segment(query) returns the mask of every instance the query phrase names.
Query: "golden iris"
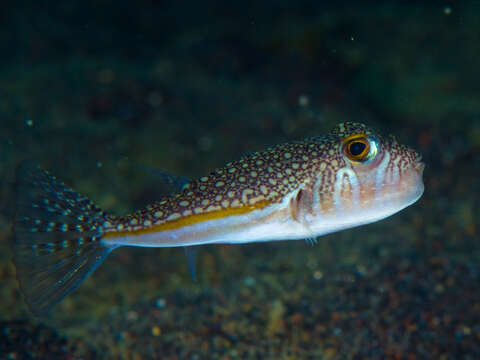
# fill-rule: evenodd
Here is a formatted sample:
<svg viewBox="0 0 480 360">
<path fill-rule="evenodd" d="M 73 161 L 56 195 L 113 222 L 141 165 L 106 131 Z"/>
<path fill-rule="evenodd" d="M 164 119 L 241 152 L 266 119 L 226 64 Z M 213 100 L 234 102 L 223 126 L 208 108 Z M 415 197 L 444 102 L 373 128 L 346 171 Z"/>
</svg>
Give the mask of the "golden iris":
<svg viewBox="0 0 480 360">
<path fill-rule="evenodd" d="M 377 151 L 376 143 L 368 138 L 363 134 L 357 134 L 350 136 L 344 140 L 344 152 L 348 159 L 352 161 L 361 162 L 365 162 L 372 159 L 376 155 Z"/>
</svg>

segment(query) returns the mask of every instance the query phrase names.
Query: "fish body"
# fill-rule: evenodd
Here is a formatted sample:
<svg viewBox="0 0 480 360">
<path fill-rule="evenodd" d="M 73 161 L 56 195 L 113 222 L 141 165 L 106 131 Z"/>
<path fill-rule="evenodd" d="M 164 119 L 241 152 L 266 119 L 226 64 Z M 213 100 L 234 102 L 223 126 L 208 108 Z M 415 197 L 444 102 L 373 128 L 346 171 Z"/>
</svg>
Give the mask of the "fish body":
<svg viewBox="0 0 480 360">
<path fill-rule="evenodd" d="M 341 123 L 325 136 L 274 146 L 264 151 L 253 153 L 213 171 L 209 175 L 182 185 L 182 190 L 128 216 L 116 217 L 106 214 L 89 201 L 58 182 L 46 172 L 31 169 L 20 172 L 14 250 L 19 280 L 30 308 L 37 313 L 48 309 L 76 287 L 106 256 L 110 251 L 120 246 L 165 247 L 189 247 L 199 245 L 224 243 L 235 244 L 279 240 L 310 239 L 329 233 L 376 221 L 391 215 L 417 201 L 423 192 L 422 172 L 424 167 L 419 154 L 390 137 L 384 138 L 363 124 L 353 123 Z"/>
<path fill-rule="evenodd" d="M 423 168 L 419 155 L 413 151 L 390 140 L 383 140 L 364 125 L 352 123 L 340 124 L 329 136 L 309 138 L 303 141 L 278 145 L 264 151 L 251 154 L 235 162 L 231 162 L 204 177 L 186 184 L 180 193 L 161 200 L 131 215 L 107 221 L 104 226 L 108 233 L 103 241 L 112 245 L 126 245 L 160 247 L 188 246 L 216 243 L 242 243 L 277 240 L 305 239 L 379 220 L 396 212 L 416 201 L 424 191 L 421 176 Z M 375 158 L 367 162 L 352 161 L 345 154 L 345 140 L 353 136 L 363 136 L 374 148 Z"/>
</svg>

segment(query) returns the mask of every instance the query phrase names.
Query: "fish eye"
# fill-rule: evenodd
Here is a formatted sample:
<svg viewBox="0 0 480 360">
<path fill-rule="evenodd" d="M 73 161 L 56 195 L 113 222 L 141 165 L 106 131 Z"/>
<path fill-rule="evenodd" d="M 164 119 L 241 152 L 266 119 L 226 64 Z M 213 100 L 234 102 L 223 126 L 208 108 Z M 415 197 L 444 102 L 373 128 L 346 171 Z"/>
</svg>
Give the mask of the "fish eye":
<svg viewBox="0 0 480 360">
<path fill-rule="evenodd" d="M 367 138 L 364 134 L 356 134 L 351 136 L 350 136 L 344 140 L 344 147 L 343 149 L 344 153 L 349 160 L 357 162 L 366 162 L 374 158 L 377 153 L 377 146 L 375 140 Z"/>
</svg>

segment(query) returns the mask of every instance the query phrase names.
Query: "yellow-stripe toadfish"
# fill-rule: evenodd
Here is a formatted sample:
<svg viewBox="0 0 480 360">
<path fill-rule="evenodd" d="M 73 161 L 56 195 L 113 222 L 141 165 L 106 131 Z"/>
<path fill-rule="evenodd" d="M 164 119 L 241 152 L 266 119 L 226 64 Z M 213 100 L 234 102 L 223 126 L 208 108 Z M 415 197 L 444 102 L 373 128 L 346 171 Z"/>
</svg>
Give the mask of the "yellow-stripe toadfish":
<svg viewBox="0 0 480 360">
<path fill-rule="evenodd" d="M 165 247 L 185 247 L 192 271 L 194 259 L 193 246 L 222 243 L 235 244 L 279 240 L 312 239 L 325 234 L 377 221 L 393 214 L 417 201 L 423 193 L 422 175 L 424 166 L 418 153 L 400 144 L 392 137 L 383 137 L 364 125 L 356 123 L 343 123 L 336 126 L 328 135 L 274 146 L 264 151 L 250 154 L 237 161 L 233 161 L 201 178 L 184 184 L 178 193 L 164 198 L 131 215 L 120 217 L 110 216 L 39 168 L 24 166 L 19 168 L 17 186 L 17 208 L 14 224 L 15 241 L 13 247 L 17 274 L 26 302 L 34 313 L 41 313 L 49 309 L 77 287 L 102 261 L 112 250 L 120 246 Z"/>
</svg>

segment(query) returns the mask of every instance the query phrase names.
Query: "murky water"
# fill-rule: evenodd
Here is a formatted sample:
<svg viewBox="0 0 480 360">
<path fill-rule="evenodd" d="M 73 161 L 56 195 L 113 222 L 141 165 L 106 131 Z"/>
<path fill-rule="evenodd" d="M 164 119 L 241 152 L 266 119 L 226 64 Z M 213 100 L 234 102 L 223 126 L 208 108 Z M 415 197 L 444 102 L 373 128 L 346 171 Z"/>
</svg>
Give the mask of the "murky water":
<svg viewBox="0 0 480 360">
<path fill-rule="evenodd" d="M 474 1 L 449 4 L 406 2 L 321 4 L 306 1 L 238 4 L 182 2 L 168 5 L 149 2 L 101 2 L 92 7 L 83 2 L 68 1 L 46 7 L 35 2 L 3 9 L 0 36 L 0 173 L 1 177 L 0 258 L 1 295 L 0 300 L 0 358 L 15 359 L 45 358 L 278 359 L 469 359 L 480 358 L 479 223 L 475 210 L 479 208 L 480 103 L 478 70 L 480 5 Z M 201 247 L 197 265 L 198 281 L 192 282 L 182 249 L 145 249 L 123 248 L 115 251 L 81 286 L 44 317 L 36 318 L 27 311 L 17 284 L 9 244 L 13 239 L 9 224 L 15 208 L 15 167 L 23 160 L 32 159 L 105 210 L 121 216 L 173 191 L 159 181 L 152 168 L 196 178 L 231 160 L 278 143 L 323 134 L 342 121 L 360 121 L 420 151 L 425 163 L 425 192 L 419 202 L 391 218 L 370 225 L 321 237 L 314 247 L 300 241 L 231 246 L 226 245 Z"/>
</svg>

